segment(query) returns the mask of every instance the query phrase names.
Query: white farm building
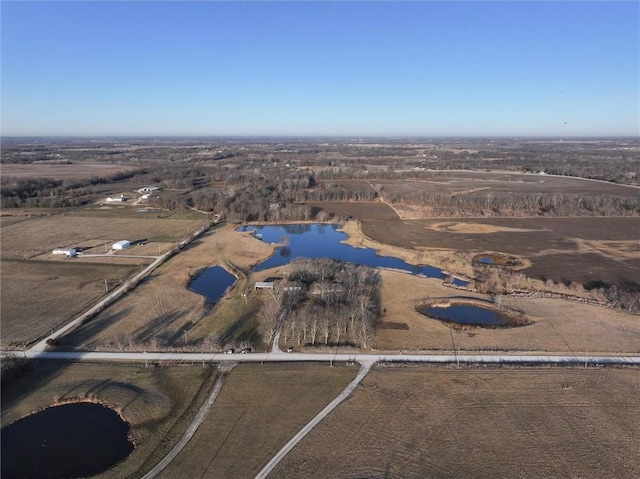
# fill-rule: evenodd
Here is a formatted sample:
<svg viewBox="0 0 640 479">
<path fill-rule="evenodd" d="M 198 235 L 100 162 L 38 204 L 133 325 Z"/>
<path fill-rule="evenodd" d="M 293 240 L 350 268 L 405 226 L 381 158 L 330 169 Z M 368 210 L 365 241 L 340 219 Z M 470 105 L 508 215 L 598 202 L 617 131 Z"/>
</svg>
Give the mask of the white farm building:
<svg viewBox="0 0 640 479">
<path fill-rule="evenodd" d="M 75 257 L 77 256 L 77 252 L 75 248 L 57 248 L 52 251 L 52 254 L 57 255 L 64 255 L 70 257 Z"/>
<path fill-rule="evenodd" d="M 112 245 L 112 250 L 122 250 L 127 248 L 131 246 L 131 245 L 130 241 L 126 240 L 120 240 Z"/>
</svg>

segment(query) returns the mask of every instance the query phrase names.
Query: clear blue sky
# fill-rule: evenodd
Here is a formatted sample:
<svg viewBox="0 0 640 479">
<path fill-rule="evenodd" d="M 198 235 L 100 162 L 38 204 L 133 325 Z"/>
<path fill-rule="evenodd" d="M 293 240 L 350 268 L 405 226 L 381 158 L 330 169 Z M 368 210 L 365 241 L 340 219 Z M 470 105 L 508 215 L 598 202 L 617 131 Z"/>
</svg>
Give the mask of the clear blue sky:
<svg viewBox="0 0 640 479">
<path fill-rule="evenodd" d="M 476 136 L 546 136 L 639 135 L 640 124 L 640 10 L 638 2 L 152 2 L 20 2 L 2 1 L 2 135 L 215 135 Z"/>
</svg>

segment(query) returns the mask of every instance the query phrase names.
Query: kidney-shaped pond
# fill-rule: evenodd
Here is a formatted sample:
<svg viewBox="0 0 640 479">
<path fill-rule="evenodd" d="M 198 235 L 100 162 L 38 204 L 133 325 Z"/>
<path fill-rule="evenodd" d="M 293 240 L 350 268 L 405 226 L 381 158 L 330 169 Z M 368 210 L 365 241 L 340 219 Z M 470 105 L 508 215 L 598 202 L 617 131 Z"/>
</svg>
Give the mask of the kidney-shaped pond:
<svg viewBox="0 0 640 479">
<path fill-rule="evenodd" d="M 294 259 L 299 257 L 308 258 L 330 258 L 342 261 L 379 268 L 386 268 L 402 270 L 415 274 L 419 274 L 429 277 L 442 279 L 446 276 L 441 269 L 430 266 L 416 266 L 394 257 L 379 256 L 372 248 L 359 248 L 340 242 L 347 239 L 347 234 L 338 230 L 339 226 L 334 224 L 292 224 L 286 225 L 242 226 L 238 231 L 255 231 L 265 242 L 283 244 L 270 258 L 256 266 L 255 270 L 259 271 L 287 264 Z M 458 286 L 466 286 L 467 282 L 455 278 L 454 284 Z"/>
<path fill-rule="evenodd" d="M 48 408 L 14 422 L 1 430 L 1 478 L 21 477 L 48 479 L 57 479 L 93 476 L 109 469 L 129 455 L 134 447 L 129 438 L 129 426 L 115 411 L 100 404 L 88 403 L 74 403 Z"/>
<path fill-rule="evenodd" d="M 433 306 L 425 305 L 418 308 L 418 311 L 427 316 L 435 318 L 444 321 L 448 321 L 465 325 L 488 326 L 503 326 L 509 324 L 506 319 L 493 310 L 473 305 L 461 304 L 454 304 L 449 306 Z"/>
<path fill-rule="evenodd" d="M 216 303 L 223 295 L 228 288 L 234 284 L 237 278 L 219 266 L 207 268 L 190 283 L 189 289 L 204 296 L 209 303 Z"/>
</svg>

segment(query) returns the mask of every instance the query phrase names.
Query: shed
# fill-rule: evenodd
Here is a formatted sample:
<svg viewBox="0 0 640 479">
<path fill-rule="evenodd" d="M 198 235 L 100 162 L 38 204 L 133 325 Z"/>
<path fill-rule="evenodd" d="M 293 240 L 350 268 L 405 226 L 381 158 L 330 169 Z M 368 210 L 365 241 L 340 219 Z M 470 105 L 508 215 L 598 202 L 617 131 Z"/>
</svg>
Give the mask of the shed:
<svg viewBox="0 0 640 479">
<path fill-rule="evenodd" d="M 112 249 L 115 250 L 122 250 L 127 248 L 131 246 L 130 241 L 126 240 L 120 240 L 112 245 Z"/>
<path fill-rule="evenodd" d="M 274 283 L 272 282 L 262 281 L 264 282 L 256 282 L 254 288 L 257 289 L 273 289 L 274 285 Z"/>
<path fill-rule="evenodd" d="M 57 248 L 52 251 L 52 254 L 57 255 L 65 255 L 69 257 L 75 257 L 77 256 L 77 252 L 75 248 Z"/>
<path fill-rule="evenodd" d="M 153 193 L 159 190 L 159 187 L 155 186 L 146 186 L 139 189 L 138 190 L 139 193 Z"/>
</svg>

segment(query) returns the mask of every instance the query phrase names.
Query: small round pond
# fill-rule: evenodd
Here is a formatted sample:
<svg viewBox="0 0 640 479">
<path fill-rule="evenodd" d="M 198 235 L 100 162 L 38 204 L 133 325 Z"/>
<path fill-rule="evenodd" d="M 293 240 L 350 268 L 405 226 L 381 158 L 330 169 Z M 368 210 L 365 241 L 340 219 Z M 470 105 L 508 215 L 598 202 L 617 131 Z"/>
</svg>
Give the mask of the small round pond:
<svg viewBox="0 0 640 479">
<path fill-rule="evenodd" d="M 124 459 L 132 452 L 134 447 L 129 438 L 129 425 L 113 410 L 102 405 L 93 403 L 74 403 L 48 408 L 14 422 L 1 430 L 1 477 L 30 477 L 58 479 L 93 476 L 107 470 Z"/>
<path fill-rule="evenodd" d="M 418 307 L 418 311 L 424 315 L 444 321 L 451 322 L 463 325 L 488 326 L 504 326 L 508 324 L 507 319 L 495 311 L 474 305 L 468 304 L 455 304 L 448 306 L 437 306 L 425 305 Z"/>
<path fill-rule="evenodd" d="M 223 295 L 228 288 L 234 284 L 237 278 L 220 266 L 206 268 L 190 285 L 189 289 L 204 296 L 209 303 L 216 303 Z"/>
</svg>

